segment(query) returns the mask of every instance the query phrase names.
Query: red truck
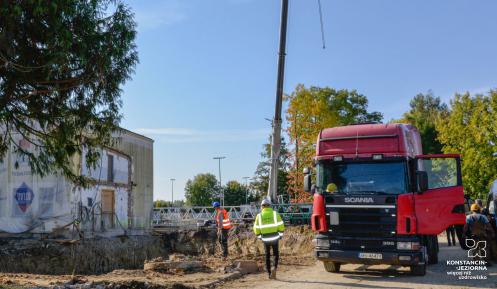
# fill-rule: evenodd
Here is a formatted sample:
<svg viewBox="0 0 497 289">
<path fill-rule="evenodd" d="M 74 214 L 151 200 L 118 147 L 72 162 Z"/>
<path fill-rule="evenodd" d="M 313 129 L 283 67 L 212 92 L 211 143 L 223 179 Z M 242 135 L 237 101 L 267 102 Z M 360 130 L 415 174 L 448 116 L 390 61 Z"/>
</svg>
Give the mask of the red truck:
<svg viewBox="0 0 497 289">
<path fill-rule="evenodd" d="M 311 222 L 313 230 L 317 233 L 314 240 L 316 257 L 322 261 L 327 272 L 339 272 L 341 264 L 349 263 L 362 264 L 386 264 L 409 266 L 413 275 L 425 275 L 427 264 L 438 263 L 438 244 L 437 235 L 451 225 L 461 225 L 465 223 L 464 196 L 461 177 L 460 157 L 456 154 L 423 155 L 419 132 L 415 127 L 407 124 L 361 124 L 325 129 L 320 132 L 317 142 L 315 163 L 317 172 L 315 180 L 315 184 L 311 185 L 310 169 L 305 170 L 304 184 L 305 190 L 314 193 L 313 210 Z M 326 191 L 329 187 L 338 189 Z"/>
</svg>

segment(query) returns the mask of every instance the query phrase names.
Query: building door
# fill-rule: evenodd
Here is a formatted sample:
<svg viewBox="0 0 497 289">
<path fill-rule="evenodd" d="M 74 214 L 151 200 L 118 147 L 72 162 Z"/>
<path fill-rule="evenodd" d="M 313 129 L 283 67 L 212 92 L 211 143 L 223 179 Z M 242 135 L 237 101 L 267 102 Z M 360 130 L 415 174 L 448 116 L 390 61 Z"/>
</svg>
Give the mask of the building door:
<svg viewBox="0 0 497 289">
<path fill-rule="evenodd" d="M 115 222 L 114 224 L 115 208 L 115 192 L 112 190 L 102 190 L 102 222 L 103 228 L 101 229 L 109 229 L 114 228 Z"/>
</svg>

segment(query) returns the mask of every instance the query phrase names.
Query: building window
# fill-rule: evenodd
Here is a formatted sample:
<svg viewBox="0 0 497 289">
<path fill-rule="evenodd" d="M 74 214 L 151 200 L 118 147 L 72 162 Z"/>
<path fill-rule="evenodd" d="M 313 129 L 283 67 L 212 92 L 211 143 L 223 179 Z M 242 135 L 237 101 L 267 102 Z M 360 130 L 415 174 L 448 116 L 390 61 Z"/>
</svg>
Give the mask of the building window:
<svg viewBox="0 0 497 289">
<path fill-rule="evenodd" d="M 108 162 L 107 169 L 107 181 L 110 182 L 114 182 L 114 159 L 113 155 L 107 155 Z"/>
</svg>

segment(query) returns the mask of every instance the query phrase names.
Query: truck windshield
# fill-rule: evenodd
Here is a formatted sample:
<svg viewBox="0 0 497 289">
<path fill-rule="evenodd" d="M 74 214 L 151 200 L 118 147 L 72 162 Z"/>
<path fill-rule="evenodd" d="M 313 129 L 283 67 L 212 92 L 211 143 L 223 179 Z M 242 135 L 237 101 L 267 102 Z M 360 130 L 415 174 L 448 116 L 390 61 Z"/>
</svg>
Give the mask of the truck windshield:
<svg viewBox="0 0 497 289">
<path fill-rule="evenodd" d="M 342 163 L 333 163 L 329 162 L 322 162 L 318 164 L 317 182 L 319 190 L 324 191 L 330 183 L 334 183 L 337 187 L 339 193 L 345 193 L 349 194 L 358 193 L 400 194 L 407 192 L 407 181 L 406 164 L 404 161 L 392 162 L 364 162 Z"/>
</svg>

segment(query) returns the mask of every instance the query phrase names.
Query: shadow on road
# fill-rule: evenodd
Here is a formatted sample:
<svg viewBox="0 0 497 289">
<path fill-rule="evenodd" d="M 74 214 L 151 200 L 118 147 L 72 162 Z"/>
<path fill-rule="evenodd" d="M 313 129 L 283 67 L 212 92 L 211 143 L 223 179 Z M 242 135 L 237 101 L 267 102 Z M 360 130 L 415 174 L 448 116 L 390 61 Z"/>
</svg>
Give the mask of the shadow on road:
<svg viewBox="0 0 497 289">
<path fill-rule="evenodd" d="M 428 265 L 426 276 L 412 276 L 407 267 L 393 266 L 348 265 L 342 266 L 342 270 L 338 274 L 323 272 L 323 274 L 328 274 L 318 281 L 298 280 L 279 280 L 283 282 L 307 284 L 320 284 L 334 286 L 341 286 L 349 288 L 402 288 L 431 287 L 444 286 L 452 288 L 459 288 L 463 287 L 472 288 L 497 288 L 497 264 L 482 271 L 472 271 L 470 276 L 483 275 L 488 279 L 461 279 L 457 276 L 448 274 L 448 272 L 458 272 L 457 266 L 450 265 L 447 261 L 456 260 L 468 260 L 466 251 L 461 250 L 459 247 L 448 247 L 441 242 L 440 247 L 439 263 L 435 265 Z"/>
<path fill-rule="evenodd" d="M 335 282 L 313 281 L 300 281 L 292 280 L 278 279 L 278 281 L 286 283 L 297 284 L 309 285 L 310 284 L 322 285 L 339 286 L 349 287 L 360 288 L 375 288 L 396 289 L 409 289 L 405 287 L 388 287 L 380 286 L 376 284 L 374 285 L 361 284 L 355 283 L 357 284 L 351 283 Z"/>
</svg>

